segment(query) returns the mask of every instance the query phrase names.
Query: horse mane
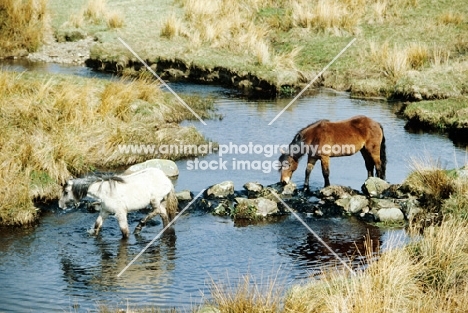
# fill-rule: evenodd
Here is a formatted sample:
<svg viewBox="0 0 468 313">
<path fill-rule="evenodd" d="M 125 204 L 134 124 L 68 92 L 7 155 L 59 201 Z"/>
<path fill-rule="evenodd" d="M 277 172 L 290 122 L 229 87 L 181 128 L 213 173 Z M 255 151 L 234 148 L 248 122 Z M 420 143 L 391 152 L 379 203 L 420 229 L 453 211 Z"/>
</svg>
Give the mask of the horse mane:
<svg viewBox="0 0 468 313">
<path fill-rule="evenodd" d="M 290 148 L 292 144 L 293 145 L 296 145 L 303 141 L 303 133 L 310 128 L 318 125 L 323 122 L 329 122 L 329 120 L 327 119 L 320 119 L 304 127 L 298 131 L 289 145 Z M 283 162 L 288 160 L 288 157 L 291 157 L 297 161 L 304 155 L 299 153 L 294 155 L 289 152 L 287 153 L 282 153 L 278 159 L 281 164 L 283 164 Z M 280 173 L 282 169 L 280 166 L 278 170 Z"/>
<path fill-rule="evenodd" d="M 112 189 L 116 182 L 125 183 L 125 180 L 121 177 L 114 174 L 106 173 L 94 173 L 94 174 L 80 178 L 75 179 L 73 180 L 72 189 L 73 194 L 76 199 L 81 199 L 85 197 L 91 184 L 98 182 L 101 182 L 101 187 L 103 182 L 109 182 Z"/>
<path fill-rule="evenodd" d="M 299 134 L 301 134 L 309 128 L 312 127 L 316 126 L 322 122 L 328 122 L 331 120 L 325 119 L 322 119 L 318 120 L 304 127 L 296 133 Z"/>
</svg>

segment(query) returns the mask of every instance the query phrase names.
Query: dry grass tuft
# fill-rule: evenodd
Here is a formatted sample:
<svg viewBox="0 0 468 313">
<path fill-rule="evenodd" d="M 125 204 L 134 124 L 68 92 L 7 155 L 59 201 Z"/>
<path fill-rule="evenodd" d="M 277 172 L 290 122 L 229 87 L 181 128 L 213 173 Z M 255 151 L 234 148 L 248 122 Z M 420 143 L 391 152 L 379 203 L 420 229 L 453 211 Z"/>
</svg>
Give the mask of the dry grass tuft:
<svg viewBox="0 0 468 313">
<path fill-rule="evenodd" d="M 171 14 L 163 23 L 160 35 L 169 39 L 180 35 L 183 34 L 183 24 L 181 20 L 174 14 Z"/>
<path fill-rule="evenodd" d="M 432 48 L 428 48 L 427 45 L 419 42 L 415 42 L 405 45 L 401 45 L 395 44 L 391 47 L 389 42 L 385 41 L 384 43 L 370 42 L 368 52 L 362 56 L 372 61 L 377 69 L 386 77 L 394 81 L 396 81 L 407 74 L 408 71 L 413 70 L 423 70 L 424 68 L 429 66 L 436 67 L 449 62 L 450 52 L 447 48 L 434 45 Z"/>
<path fill-rule="evenodd" d="M 108 28 L 113 29 L 118 28 L 122 28 L 124 25 L 125 24 L 123 16 L 120 12 L 116 11 L 111 11 L 107 13 L 106 19 L 106 23 L 108 27 Z"/>
<path fill-rule="evenodd" d="M 429 50 L 426 45 L 419 43 L 411 43 L 406 49 L 407 57 L 409 65 L 412 69 L 422 69 L 427 63 L 430 57 L 430 53 Z"/>
<path fill-rule="evenodd" d="M 354 33 L 359 23 L 359 16 L 348 9 L 345 3 L 337 1 L 330 1 L 320 0 L 314 4 L 308 1 L 304 1 L 292 2 L 292 19 L 295 26 L 314 29 L 318 31 L 327 31 L 338 36 L 343 31 Z"/>
<path fill-rule="evenodd" d="M 437 20 L 438 24 L 443 25 L 454 25 L 458 26 L 464 23 L 466 19 L 464 15 L 461 13 L 449 11 L 450 12 L 445 12 L 442 14 L 438 16 Z"/>
<path fill-rule="evenodd" d="M 71 26 L 75 28 L 83 28 L 88 24 L 92 24 L 97 25 L 102 24 L 106 25 L 110 29 L 123 27 L 125 23 L 122 13 L 115 11 L 109 9 L 107 5 L 107 0 L 89 0 L 86 4 L 78 13 L 70 15 L 69 19 L 63 26 Z"/>
<path fill-rule="evenodd" d="M 408 55 L 405 50 L 395 45 L 391 48 L 388 42 L 380 44 L 374 42 L 370 42 L 370 46 L 369 56 L 373 63 L 379 68 L 383 75 L 391 79 L 396 81 L 401 77 L 410 69 L 409 64 Z"/>
<path fill-rule="evenodd" d="M 454 178 L 448 175 L 448 172 L 441 167 L 440 162 L 434 160 L 430 158 L 426 158 L 426 160 L 417 159 L 413 159 L 411 167 L 413 169 L 411 173 L 405 181 L 405 184 L 414 192 L 420 195 L 424 195 L 429 198 L 430 201 L 436 204 L 440 204 L 444 199 L 448 199 L 451 194 L 455 192 L 455 183 Z"/>
<path fill-rule="evenodd" d="M 279 312 L 281 301 L 280 291 L 274 279 L 269 282 L 264 286 L 259 283 L 252 282 L 253 278 L 248 275 L 241 277 L 235 287 L 231 287 L 228 279 L 228 286 L 219 283 L 212 282 L 211 295 L 213 297 L 212 304 L 215 307 L 221 312 L 238 313 L 236 312 L 249 313 L 255 313 L 259 312 L 266 313 L 274 313 Z"/>
<path fill-rule="evenodd" d="M 0 4 L 0 20 L 2 25 L 0 27 L 0 38 L 2 38 L 0 45 L 0 56 L 3 56 L 17 53 L 18 50 L 34 51 L 39 47 L 43 40 L 44 34 L 49 27 L 49 16 L 47 8 L 47 0 L 27 0 L 23 1 L 9 0 L 3 0 Z"/>
<path fill-rule="evenodd" d="M 409 246 L 409 249 L 417 263 L 418 270 L 416 276 L 421 283 L 423 288 L 441 294 L 448 293 L 460 287 L 465 288 L 468 286 L 468 280 L 466 274 L 468 270 L 468 238 L 466 234 L 468 230 L 468 225 L 466 221 L 451 220 L 447 220 L 439 227 L 430 227 L 425 230 L 423 239 Z"/>
</svg>

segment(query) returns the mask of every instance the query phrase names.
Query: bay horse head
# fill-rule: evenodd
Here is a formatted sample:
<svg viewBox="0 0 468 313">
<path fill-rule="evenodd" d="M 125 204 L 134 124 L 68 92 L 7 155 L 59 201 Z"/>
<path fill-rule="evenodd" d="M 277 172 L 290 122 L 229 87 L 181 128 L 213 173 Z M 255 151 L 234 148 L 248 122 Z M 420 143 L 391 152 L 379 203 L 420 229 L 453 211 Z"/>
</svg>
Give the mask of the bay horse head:
<svg viewBox="0 0 468 313">
<path fill-rule="evenodd" d="M 280 182 L 284 185 L 288 184 L 290 181 L 293 173 L 298 167 L 298 159 L 283 150 L 281 150 L 281 154 L 279 158 L 280 165 L 279 170 L 281 175 L 280 176 Z"/>
</svg>

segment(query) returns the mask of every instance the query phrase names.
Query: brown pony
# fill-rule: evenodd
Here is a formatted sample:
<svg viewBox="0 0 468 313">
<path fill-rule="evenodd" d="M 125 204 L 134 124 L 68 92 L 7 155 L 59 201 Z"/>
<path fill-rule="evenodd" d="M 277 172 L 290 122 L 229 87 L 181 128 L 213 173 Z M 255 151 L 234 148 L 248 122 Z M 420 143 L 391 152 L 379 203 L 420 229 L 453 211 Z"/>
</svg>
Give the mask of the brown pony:
<svg viewBox="0 0 468 313">
<path fill-rule="evenodd" d="M 329 186 L 329 167 L 330 157 L 349 156 L 361 151 L 369 177 L 373 176 L 374 167 L 375 167 L 378 178 L 385 179 L 386 162 L 385 139 L 382 126 L 377 122 L 365 116 L 356 116 L 346 120 L 335 122 L 331 122 L 328 120 L 320 120 L 300 130 L 289 145 L 289 152 L 280 151 L 283 152 L 279 159 L 281 166 L 280 170 L 281 174 L 280 182 L 286 185 L 290 180 L 294 171 L 297 169 L 299 160 L 305 153 L 309 156 L 305 173 L 304 189 L 309 190 L 309 180 L 310 174 L 317 160 L 321 161 L 322 172 L 325 182 L 325 186 Z"/>
</svg>

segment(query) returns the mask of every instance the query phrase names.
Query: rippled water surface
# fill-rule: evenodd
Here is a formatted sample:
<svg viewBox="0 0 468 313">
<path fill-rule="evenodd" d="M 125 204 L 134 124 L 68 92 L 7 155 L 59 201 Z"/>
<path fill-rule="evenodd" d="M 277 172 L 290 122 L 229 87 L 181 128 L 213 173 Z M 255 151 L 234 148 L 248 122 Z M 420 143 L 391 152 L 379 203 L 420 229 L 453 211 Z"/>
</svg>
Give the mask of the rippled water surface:
<svg viewBox="0 0 468 313">
<path fill-rule="evenodd" d="M 244 275 L 250 275 L 261 285 L 274 278 L 283 286 L 287 287 L 319 273 L 322 266 L 333 265 L 337 262 L 323 246 L 292 216 L 285 216 L 275 220 L 255 225 L 235 225 L 230 219 L 188 210 L 177 222 L 172 233 L 168 233 L 158 240 L 118 279 L 117 274 L 147 245 L 162 228 L 159 218 L 147 226 L 138 237 L 132 236 L 126 241 L 121 240 L 117 223 L 113 218 L 107 220 L 99 237 L 90 236 L 87 231 L 93 226 L 96 215 L 83 209 L 59 211 L 54 203 L 45 207 L 40 224 L 32 229 L 0 229 L 0 312 L 85 312 L 97 310 L 102 303 L 112 307 L 137 307 L 156 306 L 164 308 L 176 307 L 190 309 L 209 297 L 211 282 L 234 284 Z M 223 145 L 272 145 L 289 143 L 297 130 L 318 119 L 338 120 L 359 114 L 370 116 L 381 123 L 385 131 L 388 153 L 387 179 L 392 183 L 400 183 L 410 171 L 409 162 L 412 157 L 433 158 L 448 168 L 465 163 L 465 149 L 454 146 L 445 136 L 426 134 L 412 134 L 404 130 L 404 120 L 397 118 L 392 105 L 386 103 L 350 99 L 348 94 L 321 90 L 314 95 L 301 98 L 270 126 L 267 125 L 290 100 L 252 101 L 234 97 L 222 88 L 174 84 L 173 88 L 178 92 L 209 94 L 215 96 L 218 113 L 225 117 L 221 120 L 206 120 L 207 126 L 191 121 L 183 124 L 196 126 L 208 139 Z M 260 161 L 266 164 L 278 159 L 278 152 L 271 156 L 264 153 L 243 154 L 233 151 L 221 156 L 217 153 L 199 158 L 198 161 L 226 161 L 226 170 L 190 170 L 188 160 L 179 161 L 180 176 L 176 182 L 176 190 L 188 189 L 195 193 L 212 184 L 231 179 L 239 191 L 247 181 L 257 181 L 265 185 L 277 182 L 280 178 L 275 170 L 262 169 L 240 170 L 232 167 L 236 160 Z M 399 235 L 404 241 L 404 232 L 400 230 L 382 230 L 350 218 L 316 219 L 301 215 L 307 223 L 335 252 L 358 267 L 361 261 L 358 250 L 363 251 L 364 239 L 367 234 L 382 247 L 391 247 L 397 244 Z M 361 155 L 331 159 L 331 182 L 359 189 L 367 175 Z M 311 188 L 318 188 L 324 183 L 318 164 L 311 177 Z M 302 188 L 305 165 L 303 160 L 292 180 Z M 134 228 L 144 213 L 132 213 L 129 218 L 130 228 Z"/>
</svg>

